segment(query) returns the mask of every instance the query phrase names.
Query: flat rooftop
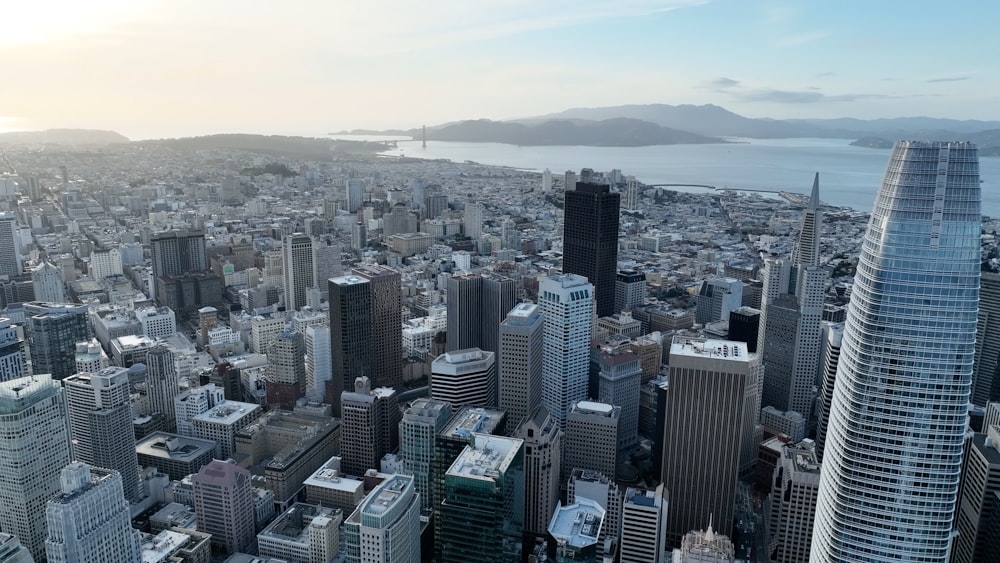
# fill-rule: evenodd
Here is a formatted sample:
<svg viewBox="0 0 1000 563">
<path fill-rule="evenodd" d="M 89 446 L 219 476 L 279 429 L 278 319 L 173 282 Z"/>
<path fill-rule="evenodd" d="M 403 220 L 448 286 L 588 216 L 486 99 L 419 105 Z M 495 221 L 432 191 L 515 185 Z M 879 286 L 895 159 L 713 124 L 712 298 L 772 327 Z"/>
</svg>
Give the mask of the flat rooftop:
<svg viewBox="0 0 1000 563">
<path fill-rule="evenodd" d="M 192 422 L 200 421 L 208 422 L 213 424 L 230 425 L 235 423 L 243 417 L 260 410 L 260 406 L 256 404 L 227 400 L 207 411 L 192 418 Z"/>
<path fill-rule="evenodd" d="M 385 481 L 374 490 L 365 500 L 362 504 L 362 512 L 370 514 L 381 514 L 389 510 L 403 495 L 407 487 L 413 488 L 413 478 L 409 476 L 399 475 L 394 475 Z"/>
<path fill-rule="evenodd" d="M 258 534 L 258 537 L 269 537 L 285 541 L 293 541 L 301 543 L 309 543 L 309 526 L 315 518 L 329 519 L 335 517 L 339 509 L 327 508 L 317 505 L 302 503 L 294 503 L 291 507 L 280 515 L 270 524 Z"/>
<path fill-rule="evenodd" d="M 677 336 L 672 341 L 670 351 L 671 356 L 679 356 L 696 357 L 728 360 L 733 361 L 748 362 L 752 359 L 746 343 L 733 341 L 692 337 L 685 337 Z"/>
<path fill-rule="evenodd" d="M 583 548 L 597 543 L 606 511 L 596 502 L 590 499 L 578 496 L 576 502 L 567 506 L 559 506 L 553 516 L 548 528 L 549 533 L 558 541 L 566 543 L 575 548 Z"/>
<path fill-rule="evenodd" d="M 474 434 L 473 442 L 462 451 L 448 470 L 446 475 L 454 475 L 470 478 L 492 480 L 496 478 L 508 468 L 523 444 L 523 440 L 485 434 Z"/>
<path fill-rule="evenodd" d="M 154 457 L 182 461 L 193 461 L 207 452 L 214 452 L 216 445 L 214 441 L 161 432 L 155 432 L 141 439 L 136 446 L 136 453 Z"/>
<path fill-rule="evenodd" d="M 440 435 L 455 438 L 467 439 L 475 432 L 491 434 L 505 415 L 504 411 L 474 407 L 469 407 L 462 410 L 456 415 L 452 419 Z"/>
</svg>

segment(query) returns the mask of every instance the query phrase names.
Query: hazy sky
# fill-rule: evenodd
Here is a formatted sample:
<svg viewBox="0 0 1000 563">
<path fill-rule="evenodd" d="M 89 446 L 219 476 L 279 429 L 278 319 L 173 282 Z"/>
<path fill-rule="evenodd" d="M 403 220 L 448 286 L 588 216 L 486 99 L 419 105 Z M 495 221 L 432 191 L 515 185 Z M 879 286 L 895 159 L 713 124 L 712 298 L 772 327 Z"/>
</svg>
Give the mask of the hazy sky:
<svg viewBox="0 0 1000 563">
<path fill-rule="evenodd" d="M 1000 120 L 999 3 L 991 1 L 846 0 L 790 1 L 711 0 L 327 0 L 13 0 L 4 4 L 0 41 L 0 130 L 80 127 L 114 129 L 134 139 L 225 132 L 249 132 L 321 135 L 344 128 L 408 127 L 481 117 L 499 119 L 537 115 L 574 107 L 633 103 L 716 104 L 750 117 L 889 117 L 907 115 Z"/>
</svg>

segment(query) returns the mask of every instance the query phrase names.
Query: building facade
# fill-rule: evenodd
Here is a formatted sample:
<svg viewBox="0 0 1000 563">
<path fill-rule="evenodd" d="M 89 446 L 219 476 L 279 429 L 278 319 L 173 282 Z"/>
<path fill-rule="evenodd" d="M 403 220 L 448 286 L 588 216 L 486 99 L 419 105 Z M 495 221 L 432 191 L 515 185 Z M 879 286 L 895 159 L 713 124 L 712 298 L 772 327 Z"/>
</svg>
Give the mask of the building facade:
<svg viewBox="0 0 1000 563">
<path fill-rule="evenodd" d="M 620 207 L 620 194 L 611 192 L 608 185 L 590 183 L 590 179 L 584 174 L 573 190 L 567 189 L 565 197 L 562 270 L 564 274 L 574 274 L 585 277 L 594 287 L 594 296 L 598 318 L 614 314 L 615 303 Z"/>
<path fill-rule="evenodd" d="M 548 411 L 559 419 L 561 428 L 565 426 L 566 417 L 572 404 L 587 399 L 590 352 L 589 348 L 594 316 L 594 286 L 580 275 L 567 274 L 547 277 L 539 283 L 538 302 L 543 314 L 543 370 L 542 403 Z"/>
</svg>

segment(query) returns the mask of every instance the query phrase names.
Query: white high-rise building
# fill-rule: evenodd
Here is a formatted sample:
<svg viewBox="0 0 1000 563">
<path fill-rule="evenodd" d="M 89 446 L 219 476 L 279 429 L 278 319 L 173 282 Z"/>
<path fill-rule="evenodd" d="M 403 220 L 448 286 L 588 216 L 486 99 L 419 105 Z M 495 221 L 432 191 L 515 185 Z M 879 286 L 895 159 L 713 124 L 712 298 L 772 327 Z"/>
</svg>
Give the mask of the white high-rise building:
<svg viewBox="0 0 1000 563">
<path fill-rule="evenodd" d="M 173 337 L 176 333 L 176 316 L 173 310 L 168 307 L 146 307 L 135 310 L 135 315 L 142 327 L 142 332 L 145 336 L 155 339 Z"/>
<path fill-rule="evenodd" d="M 112 248 L 105 251 L 95 251 L 90 254 L 90 267 L 91 277 L 96 280 L 101 280 L 107 277 L 123 274 L 122 256 L 121 251 L 117 248 Z"/>
<path fill-rule="evenodd" d="M 306 290 L 316 286 L 315 273 L 313 263 L 313 242 L 310 237 L 302 233 L 296 233 L 286 237 L 283 244 L 283 267 L 285 295 L 285 306 L 287 311 L 296 311 L 306 305 Z"/>
<path fill-rule="evenodd" d="M 40 561 L 45 556 L 45 505 L 49 498 L 58 493 L 60 469 L 70 462 L 70 448 L 65 403 L 61 386 L 52 380 L 50 375 L 44 374 L 0 382 L 0 528 L 9 533 L 15 534 L 24 546 Z"/>
<path fill-rule="evenodd" d="M 584 277 L 573 274 L 563 274 L 549 277 L 539 283 L 538 303 L 543 313 L 543 368 L 542 403 L 560 422 L 560 427 L 565 428 L 566 417 L 572 404 L 587 399 L 590 352 L 589 348 L 594 316 L 594 286 Z"/>
<path fill-rule="evenodd" d="M 483 204 L 478 202 L 471 202 L 466 204 L 464 212 L 463 226 L 465 235 L 473 240 L 478 240 L 482 235 L 483 211 Z"/>
<path fill-rule="evenodd" d="M 142 561 L 140 531 L 132 528 L 128 502 L 123 492 L 121 476 L 117 472 L 74 461 L 63 468 L 61 474 L 61 492 L 47 503 L 45 513 L 48 535 L 45 545 L 46 557 L 50 563 L 87 563 L 97 561 L 112 561 L 124 563 L 138 563 Z"/>
<path fill-rule="evenodd" d="M 312 398 L 321 398 L 325 392 L 326 384 L 332 377 L 332 355 L 330 343 L 330 330 L 327 324 L 321 325 L 312 325 L 305 328 L 305 344 L 306 396 Z"/>
<path fill-rule="evenodd" d="M 947 562 L 952 549 L 955 510 L 963 458 L 975 346 L 980 280 L 981 191 L 977 150 L 972 143 L 899 141 L 891 154 L 862 245 L 846 322 L 834 390 L 823 458 L 810 560 L 817 563 L 840 561 L 891 562 L 906 561 Z"/>
<path fill-rule="evenodd" d="M 516 425 L 526 419 L 535 408 L 541 404 L 543 372 L 543 320 L 541 310 L 537 305 L 529 303 L 520 303 L 513 308 L 499 327 L 498 376 L 498 407 L 507 413 L 508 425 Z"/>
<path fill-rule="evenodd" d="M 75 459 L 94 466 L 114 470 L 119 473 L 126 498 L 133 503 L 139 500 L 139 484 L 138 465 L 132 421 L 133 417 L 129 395 L 130 389 L 127 368 L 112 366 L 95 373 L 77 373 L 63 380 L 65 391 L 70 431 Z"/>
<path fill-rule="evenodd" d="M 542 189 L 543 193 L 549 193 L 552 189 L 552 174 L 550 169 L 546 168 L 542 174 Z"/>
<path fill-rule="evenodd" d="M 421 559 L 420 532 L 420 501 L 413 482 L 413 476 L 393 475 L 375 488 L 346 520 L 344 526 L 345 563 L 365 563 L 375 561 L 398 563 L 418 563 Z"/>
<path fill-rule="evenodd" d="M 110 366 L 110 361 L 99 342 L 96 338 L 91 338 L 89 341 L 77 342 L 75 346 L 75 373 L 86 372 L 96 372 Z"/>
<path fill-rule="evenodd" d="M 38 301 L 52 303 L 62 303 L 66 302 L 66 296 L 62 271 L 61 269 L 48 262 L 44 262 L 32 270 L 32 282 L 34 289 L 35 300 Z"/>
<path fill-rule="evenodd" d="M 666 540 L 665 536 L 668 500 L 665 496 L 663 484 L 654 490 L 647 490 L 628 488 L 623 499 L 619 550 L 621 563 L 665 563 Z"/>
<path fill-rule="evenodd" d="M 192 419 L 197 416 L 224 402 L 225 398 L 223 389 L 212 384 L 187 390 L 174 397 L 174 408 L 176 423 L 176 432 L 183 436 L 194 437 Z"/>
<path fill-rule="evenodd" d="M 430 382 L 430 397 L 436 400 L 446 401 L 456 406 L 466 405 L 484 407 L 493 407 L 496 403 L 496 374 L 495 355 L 491 352 L 481 350 L 476 347 L 442 354 L 432 362 Z"/>
</svg>

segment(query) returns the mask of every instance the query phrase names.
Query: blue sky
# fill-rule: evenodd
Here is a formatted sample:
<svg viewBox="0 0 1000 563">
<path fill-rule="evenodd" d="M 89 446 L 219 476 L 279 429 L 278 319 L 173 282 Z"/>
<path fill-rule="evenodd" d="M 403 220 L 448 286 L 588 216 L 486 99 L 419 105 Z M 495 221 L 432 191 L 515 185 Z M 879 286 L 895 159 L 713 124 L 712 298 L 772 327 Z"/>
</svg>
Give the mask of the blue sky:
<svg viewBox="0 0 1000 563">
<path fill-rule="evenodd" d="M 484 0 L 364 1 L 170 0 L 37 0 L 5 8 L 5 31 L 0 36 L 0 62 L 5 84 L 0 90 L 0 130 L 57 127 L 109 128 L 139 138 L 237 131 L 318 135 L 344 128 L 408 127 L 478 117 L 498 119 L 536 115 L 574 107 L 635 103 L 716 104 L 750 117 L 887 117 L 919 115 L 968 119 L 1000 119 L 999 4 L 994 2 L 669 0 Z"/>
</svg>

